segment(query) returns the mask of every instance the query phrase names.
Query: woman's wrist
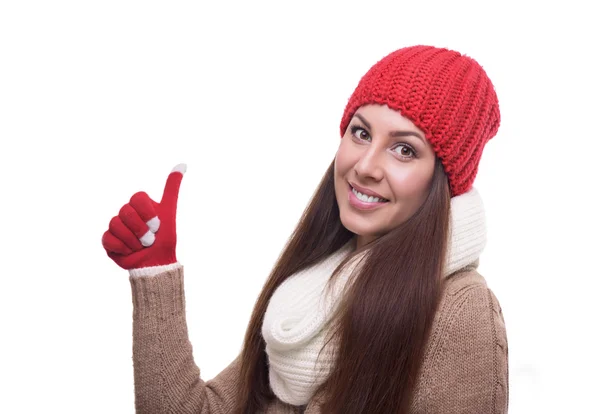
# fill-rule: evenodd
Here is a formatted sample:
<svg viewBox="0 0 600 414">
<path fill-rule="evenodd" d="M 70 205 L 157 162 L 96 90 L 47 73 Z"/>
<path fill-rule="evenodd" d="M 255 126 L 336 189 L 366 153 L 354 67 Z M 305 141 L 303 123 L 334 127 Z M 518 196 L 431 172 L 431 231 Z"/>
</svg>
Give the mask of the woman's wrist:
<svg viewBox="0 0 600 414">
<path fill-rule="evenodd" d="M 135 277 L 147 277 L 154 276 L 167 271 L 178 269 L 183 266 L 179 262 L 175 262 L 170 264 L 157 266 L 152 266 L 130 269 L 129 272 L 130 276 Z"/>
</svg>

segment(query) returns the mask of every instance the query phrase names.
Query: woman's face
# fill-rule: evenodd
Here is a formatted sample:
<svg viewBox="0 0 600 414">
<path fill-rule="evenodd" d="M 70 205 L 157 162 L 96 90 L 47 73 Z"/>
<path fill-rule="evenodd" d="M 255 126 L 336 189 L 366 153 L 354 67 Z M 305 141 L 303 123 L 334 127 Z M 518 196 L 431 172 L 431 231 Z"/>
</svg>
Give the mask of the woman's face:
<svg viewBox="0 0 600 414">
<path fill-rule="evenodd" d="M 339 207 L 342 224 L 349 230 L 357 235 L 357 248 L 385 234 L 409 218 L 419 208 L 426 198 L 433 175 L 435 163 L 435 155 L 423 132 L 397 111 L 381 105 L 367 105 L 358 109 L 351 120 L 338 149 L 335 160 L 334 179 L 336 196 Z"/>
</svg>

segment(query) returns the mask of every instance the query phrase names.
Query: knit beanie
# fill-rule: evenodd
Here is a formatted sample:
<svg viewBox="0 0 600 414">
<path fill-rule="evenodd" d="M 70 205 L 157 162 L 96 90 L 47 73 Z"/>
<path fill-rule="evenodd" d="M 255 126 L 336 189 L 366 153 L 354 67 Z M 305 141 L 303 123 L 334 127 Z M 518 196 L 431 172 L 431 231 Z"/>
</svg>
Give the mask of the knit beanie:
<svg viewBox="0 0 600 414">
<path fill-rule="evenodd" d="M 452 50 L 430 46 L 419 45 L 396 50 L 379 61 L 364 75 L 347 103 L 340 125 L 340 131 L 343 136 L 351 119 L 358 108 L 368 104 L 381 104 L 398 111 L 424 132 L 436 155 L 440 158 L 449 181 L 452 196 L 463 194 L 470 189 L 474 181 L 484 146 L 497 132 L 500 122 L 499 104 L 493 85 L 483 69 L 475 60 Z"/>
</svg>

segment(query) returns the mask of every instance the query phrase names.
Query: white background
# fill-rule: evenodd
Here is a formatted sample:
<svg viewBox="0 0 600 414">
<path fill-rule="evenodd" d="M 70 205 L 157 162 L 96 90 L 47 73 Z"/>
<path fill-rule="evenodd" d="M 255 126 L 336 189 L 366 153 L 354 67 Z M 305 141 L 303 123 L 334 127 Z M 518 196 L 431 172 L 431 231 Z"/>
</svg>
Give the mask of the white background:
<svg viewBox="0 0 600 414">
<path fill-rule="evenodd" d="M 195 357 L 204 379 L 211 379 L 238 354 L 255 299 L 284 244 L 336 150 L 339 140 L 338 125 L 346 102 L 363 73 L 380 58 L 399 47 L 426 43 L 458 50 L 479 60 L 496 86 L 501 105 L 502 124 L 498 135 L 486 146 L 475 185 L 485 200 L 490 238 L 479 267 L 503 307 L 509 342 L 510 370 L 510 413 L 560 413 L 599 412 L 598 293 L 598 114 L 599 78 L 597 21 L 587 2 L 483 1 L 244 2 L 16 1 L 0 2 L 0 178 L 1 188 L 0 389 L 0 412 L 133 413 L 133 373 L 131 355 L 131 294 L 127 273 L 107 258 L 100 241 L 109 221 L 134 192 L 143 190 L 159 200 L 168 171 L 180 161 L 189 164 L 181 189 L 178 217 L 178 259 L 185 265 L 188 321 Z"/>
</svg>

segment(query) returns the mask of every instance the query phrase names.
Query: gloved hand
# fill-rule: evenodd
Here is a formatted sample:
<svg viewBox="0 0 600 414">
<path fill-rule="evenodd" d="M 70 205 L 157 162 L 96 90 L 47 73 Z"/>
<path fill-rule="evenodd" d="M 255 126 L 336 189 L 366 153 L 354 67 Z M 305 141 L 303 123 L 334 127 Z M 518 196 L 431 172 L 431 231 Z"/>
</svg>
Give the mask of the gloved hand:
<svg viewBox="0 0 600 414">
<path fill-rule="evenodd" d="M 146 267 L 172 264 L 177 262 L 176 253 L 176 214 L 179 189 L 186 168 L 186 164 L 178 164 L 168 176 L 160 203 L 155 202 L 144 192 L 138 192 L 131 197 L 130 201 L 121 208 L 118 215 L 112 218 L 109 224 L 109 228 L 102 237 L 102 244 L 108 256 L 118 265 L 127 270 Z"/>
</svg>

